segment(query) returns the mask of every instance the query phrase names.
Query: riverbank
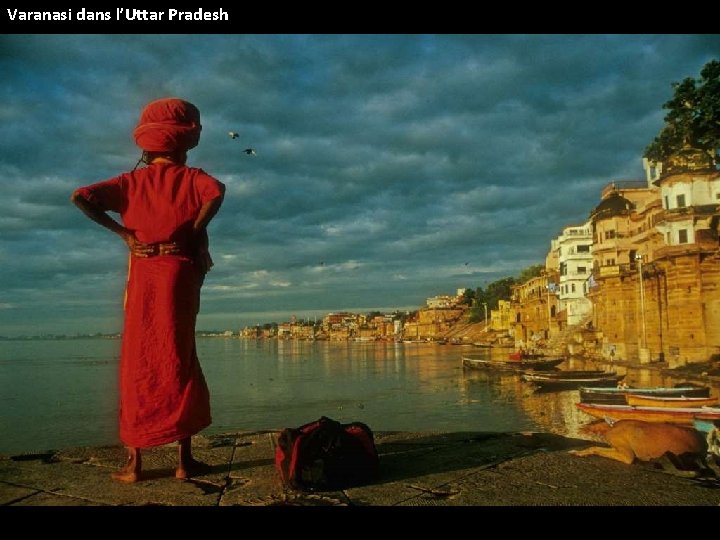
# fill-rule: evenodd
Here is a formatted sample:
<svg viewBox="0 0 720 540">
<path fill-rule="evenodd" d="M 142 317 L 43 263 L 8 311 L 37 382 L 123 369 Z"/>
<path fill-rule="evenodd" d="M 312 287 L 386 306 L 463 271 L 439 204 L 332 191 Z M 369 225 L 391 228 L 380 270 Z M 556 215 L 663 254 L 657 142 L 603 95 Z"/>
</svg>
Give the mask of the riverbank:
<svg viewBox="0 0 720 540">
<path fill-rule="evenodd" d="M 274 468 L 274 442 L 278 431 L 256 431 L 194 438 L 197 458 L 211 465 L 210 473 L 185 482 L 173 478 L 177 449 L 171 445 L 146 451 L 143 456 L 146 478 L 130 486 L 110 480 L 110 473 L 124 465 L 125 453 L 120 446 L 65 449 L 38 454 L 0 457 L 0 505 L 7 506 L 307 506 L 540 506 L 578 505 L 585 506 L 716 506 L 720 504 L 720 490 L 716 480 L 694 480 L 667 475 L 647 465 L 628 465 L 598 457 L 580 458 L 569 454 L 568 450 L 597 444 L 589 440 L 573 439 L 546 433 L 436 433 L 382 432 L 375 435 L 381 462 L 381 478 L 367 485 L 334 492 L 302 493 L 284 489 Z"/>
</svg>

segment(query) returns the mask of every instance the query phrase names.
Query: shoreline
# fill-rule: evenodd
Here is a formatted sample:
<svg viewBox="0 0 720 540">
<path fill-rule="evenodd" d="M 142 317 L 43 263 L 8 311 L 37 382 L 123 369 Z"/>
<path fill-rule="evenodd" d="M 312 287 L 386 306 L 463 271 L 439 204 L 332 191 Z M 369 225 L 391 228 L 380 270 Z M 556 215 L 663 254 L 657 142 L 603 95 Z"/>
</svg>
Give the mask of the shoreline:
<svg viewBox="0 0 720 540">
<path fill-rule="evenodd" d="M 274 465 L 274 440 L 279 430 L 269 430 L 194 437 L 195 456 L 210 465 L 210 473 L 185 481 L 173 478 L 176 449 L 172 444 L 143 452 L 145 479 L 130 485 L 112 481 L 109 474 L 124 465 L 125 453 L 121 446 L 72 448 L 50 453 L 19 456 L 0 456 L 0 505 L 7 506 L 358 506 L 714 506 L 720 505 L 720 491 L 715 480 L 693 480 L 664 474 L 645 464 L 628 465 L 598 457 L 581 458 L 568 454 L 568 450 L 596 444 L 592 441 L 539 432 L 498 433 L 494 432 L 378 432 L 375 437 L 381 464 L 380 478 L 365 485 L 337 491 L 317 492 L 299 492 L 283 488 Z"/>
</svg>

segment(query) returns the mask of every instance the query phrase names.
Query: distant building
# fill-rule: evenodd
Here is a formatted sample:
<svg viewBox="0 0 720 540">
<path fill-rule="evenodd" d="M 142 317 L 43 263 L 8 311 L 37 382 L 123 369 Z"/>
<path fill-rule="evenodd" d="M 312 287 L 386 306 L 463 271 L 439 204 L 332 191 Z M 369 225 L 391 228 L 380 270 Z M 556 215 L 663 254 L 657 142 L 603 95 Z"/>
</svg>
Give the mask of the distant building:
<svg viewBox="0 0 720 540">
<path fill-rule="evenodd" d="M 442 295 L 429 298 L 426 301 L 427 307 L 431 309 L 442 309 L 454 307 L 457 303 L 457 297 L 453 297 L 448 295 Z"/>
<path fill-rule="evenodd" d="M 587 282 L 592 270 L 593 259 L 591 251 L 593 239 L 591 221 L 581 225 L 565 227 L 562 233 L 552 245 L 556 246 L 559 275 L 559 282 L 557 289 L 560 311 L 566 311 L 567 325 L 576 325 L 591 313 L 592 304 L 586 297 L 588 287 Z"/>
<path fill-rule="evenodd" d="M 548 339 L 560 329 L 557 318 L 558 314 L 558 299 L 553 286 L 558 276 L 544 272 L 542 275 L 530 279 L 525 282 L 512 287 L 511 319 L 510 325 L 517 344 L 531 344 Z"/>
<path fill-rule="evenodd" d="M 433 340 L 442 338 L 450 329 L 452 325 L 462 317 L 464 310 L 459 308 L 429 308 L 419 310 L 415 319 L 407 321 L 403 328 L 403 338 L 408 339 Z"/>
<path fill-rule="evenodd" d="M 511 329 L 511 321 L 512 315 L 511 302 L 506 300 L 498 300 L 498 309 L 491 310 L 490 317 L 490 328 L 494 331 L 500 332 L 503 331 L 507 331 Z"/>
</svg>

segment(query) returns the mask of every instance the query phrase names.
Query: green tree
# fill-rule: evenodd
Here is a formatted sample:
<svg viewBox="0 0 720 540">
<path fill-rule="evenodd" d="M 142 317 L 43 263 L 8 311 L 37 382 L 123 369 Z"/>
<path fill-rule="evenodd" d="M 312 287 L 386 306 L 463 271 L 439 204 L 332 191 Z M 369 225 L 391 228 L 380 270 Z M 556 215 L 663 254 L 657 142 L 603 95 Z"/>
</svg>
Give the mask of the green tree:
<svg viewBox="0 0 720 540">
<path fill-rule="evenodd" d="M 712 60 L 703 67 L 700 79 L 688 78 L 672 84 L 674 91 L 673 97 L 662 106 L 668 111 L 665 117 L 665 126 L 645 150 L 645 157 L 658 162 L 664 161 L 672 154 L 681 149 L 686 142 L 706 151 L 714 160 L 716 164 L 719 160 L 718 150 L 720 146 L 720 61 Z"/>
<path fill-rule="evenodd" d="M 468 316 L 469 322 L 478 322 L 484 320 L 485 316 L 485 304 L 487 304 L 487 309 L 488 319 L 490 316 L 490 310 L 497 309 L 500 300 L 509 300 L 511 296 L 511 288 L 516 282 L 515 278 L 510 277 L 506 277 L 489 284 L 486 289 L 478 287 L 475 292 L 475 300 Z"/>
<path fill-rule="evenodd" d="M 532 265 L 522 270 L 519 275 L 518 280 L 519 283 L 523 283 L 535 277 L 540 276 L 545 269 L 545 266 L 541 264 Z"/>
<path fill-rule="evenodd" d="M 476 291 L 470 288 L 466 288 L 464 292 L 460 301 L 461 304 L 469 306 L 473 306 L 473 304 L 476 298 Z"/>
</svg>

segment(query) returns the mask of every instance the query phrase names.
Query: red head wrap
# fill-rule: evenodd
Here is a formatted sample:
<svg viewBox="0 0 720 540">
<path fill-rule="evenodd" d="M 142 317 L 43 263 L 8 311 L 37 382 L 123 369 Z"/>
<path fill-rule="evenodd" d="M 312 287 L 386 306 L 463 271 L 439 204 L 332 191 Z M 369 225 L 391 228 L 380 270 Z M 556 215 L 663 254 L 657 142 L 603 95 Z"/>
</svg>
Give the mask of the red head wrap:
<svg viewBox="0 0 720 540">
<path fill-rule="evenodd" d="M 200 121 L 200 112 L 193 104 L 178 98 L 164 98 L 149 103 L 142 112 L 137 126 L 134 131 L 134 136 L 136 144 L 145 151 L 154 152 L 172 152 L 178 150 L 184 151 L 193 148 L 198 144 L 202 127 Z"/>
</svg>

